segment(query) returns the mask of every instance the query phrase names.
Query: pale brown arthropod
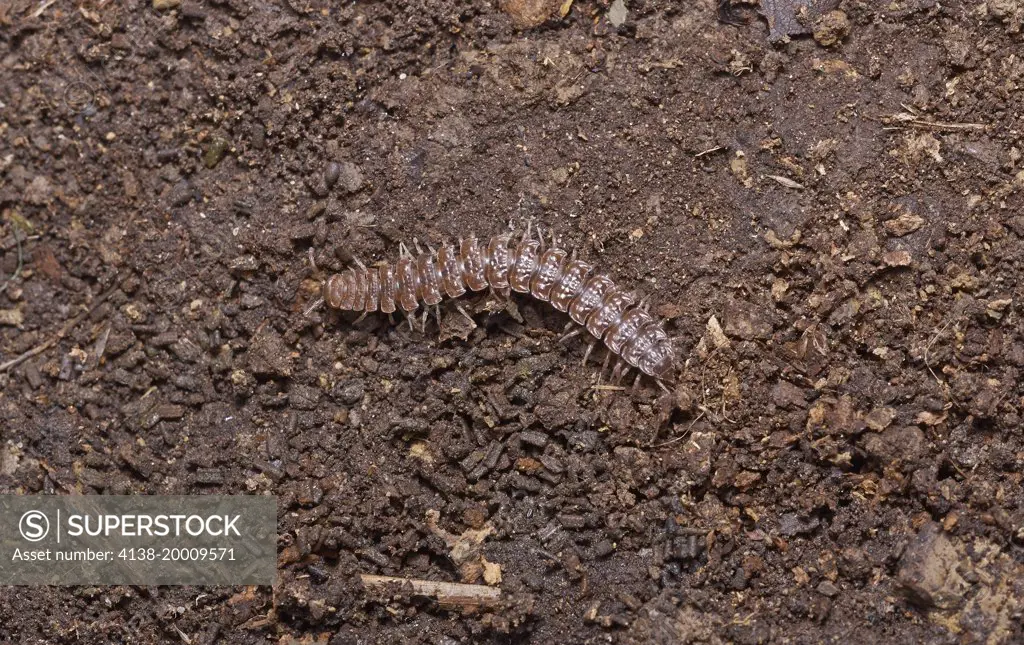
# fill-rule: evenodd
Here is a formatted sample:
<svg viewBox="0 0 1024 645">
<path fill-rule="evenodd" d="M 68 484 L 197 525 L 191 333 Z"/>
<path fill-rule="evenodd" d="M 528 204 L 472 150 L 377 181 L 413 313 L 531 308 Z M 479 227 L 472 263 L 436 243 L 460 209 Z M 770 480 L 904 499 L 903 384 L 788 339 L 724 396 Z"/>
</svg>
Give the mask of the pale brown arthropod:
<svg viewBox="0 0 1024 645">
<path fill-rule="evenodd" d="M 529 294 L 568 314 L 577 323 L 588 332 L 629 365 L 660 381 L 667 379 L 674 362 L 674 352 L 671 341 L 661 325 L 635 298 L 590 264 L 555 246 L 545 247 L 543 241 L 531 238 L 528 232 L 513 246 L 511 234 L 495 235 L 483 246 L 476 237 L 460 240 L 457 247 L 445 243 L 436 252 L 430 249 L 415 256 L 402 246 L 401 256 L 395 265 L 381 264 L 370 269 L 357 261 L 357 267 L 332 275 L 323 283 L 322 298 L 330 308 L 368 313 L 379 311 L 389 314 L 399 309 L 411 316 L 423 304 L 436 307 L 445 297 L 456 298 L 469 291 L 491 289 L 507 296 L 512 291 Z"/>
</svg>

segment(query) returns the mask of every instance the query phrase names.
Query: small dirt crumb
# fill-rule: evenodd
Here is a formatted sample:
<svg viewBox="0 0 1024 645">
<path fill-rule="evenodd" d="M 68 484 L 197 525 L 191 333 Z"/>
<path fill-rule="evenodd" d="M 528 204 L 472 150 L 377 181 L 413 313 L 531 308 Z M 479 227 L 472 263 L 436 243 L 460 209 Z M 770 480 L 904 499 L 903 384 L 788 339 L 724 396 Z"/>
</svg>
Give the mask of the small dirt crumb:
<svg viewBox="0 0 1024 645">
<path fill-rule="evenodd" d="M 840 10 L 833 10 L 823 15 L 814 25 L 813 37 L 821 46 L 829 47 L 841 42 L 850 32 L 850 22 L 846 14 Z"/>
<path fill-rule="evenodd" d="M 1018 11 L 1018 0 L 989 0 L 986 4 L 988 14 L 997 19 L 1002 20 L 1015 16 Z"/>
<path fill-rule="evenodd" d="M 348 193 L 354 193 L 360 190 L 363 185 L 364 179 L 360 169 L 353 162 L 343 162 L 340 166 L 338 180 L 342 188 Z"/>
<path fill-rule="evenodd" d="M 871 411 L 865 418 L 865 422 L 869 428 L 875 431 L 882 431 L 891 424 L 895 417 L 895 411 L 891 408 L 880 408 Z"/>
<path fill-rule="evenodd" d="M 286 377 L 291 375 L 291 360 L 288 349 L 279 335 L 274 331 L 265 328 L 254 337 L 248 351 L 248 367 L 254 374 L 261 375 Z"/>
<path fill-rule="evenodd" d="M 1006 298 L 992 300 L 988 303 L 986 308 L 986 312 L 989 317 L 995 320 L 1000 320 L 1003 316 L 1005 312 L 1012 304 L 1012 299 Z"/>
<path fill-rule="evenodd" d="M 744 340 L 765 339 L 771 337 L 773 326 L 771 320 L 764 310 L 752 304 L 740 301 L 730 301 L 726 306 L 724 314 L 725 322 L 724 332 L 728 336 Z"/>
<path fill-rule="evenodd" d="M 51 200 L 54 190 L 50 181 L 44 175 L 39 175 L 34 178 L 25 191 L 24 200 L 30 204 L 37 205 L 43 205 L 47 203 Z"/>
</svg>

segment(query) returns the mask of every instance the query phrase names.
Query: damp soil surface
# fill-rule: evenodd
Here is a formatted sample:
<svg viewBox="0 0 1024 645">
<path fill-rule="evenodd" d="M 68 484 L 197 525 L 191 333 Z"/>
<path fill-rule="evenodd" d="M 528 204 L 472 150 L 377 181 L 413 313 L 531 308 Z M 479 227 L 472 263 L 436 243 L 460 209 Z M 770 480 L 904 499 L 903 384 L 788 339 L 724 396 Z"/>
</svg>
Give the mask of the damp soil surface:
<svg viewBox="0 0 1024 645">
<path fill-rule="evenodd" d="M 1024 255 L 1024 67 L 1021 2 L 843 1 L 806 35 L 769 42 L 769 24 L 750 3 L 642 1 L 375 2 L 180 0 L 55 2 L 15 0 L 0 7 L 0 449 L 0 491 L 17 494 L 252 494 L 278 497 L 279 562 L 274 587 L 7 587 L 0 592 L 0 640 L 15 642 L 336 643 L 1023 642 L 1024 572 L 1022 259 Z M 396 260 L 400 248 L 524 229 L 530 223 L 646 298 L 678 345 L 679 364 L 665 391 L 651 380 L 611 380 L 599 347 L 584 365 L 585 335 L 559 342 L 568 317 L 529 297 L 482 294 L 459 299 L 472 324 L 449 302 L 425 326 L 308 308 L 324 276 L 353 264 Z M 401 585 L 364 586 L 364 575 L 478 585 L 466 598 L 430 598 Z"/>
</svg>

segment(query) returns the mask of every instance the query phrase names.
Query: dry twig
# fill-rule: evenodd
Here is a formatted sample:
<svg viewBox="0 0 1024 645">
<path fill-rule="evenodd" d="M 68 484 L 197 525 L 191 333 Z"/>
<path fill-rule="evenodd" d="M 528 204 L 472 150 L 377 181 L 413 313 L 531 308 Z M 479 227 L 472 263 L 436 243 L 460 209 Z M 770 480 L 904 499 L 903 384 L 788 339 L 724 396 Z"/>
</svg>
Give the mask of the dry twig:
<svg viewBox="0 0 1024 645">
<path fill-rule="evenodd" d="M 396 585 L 409 590 L 415 595 L 423 596 L 435 599 L 440 607 L 446 609 L 460 609 L 464 611 L 472 611 L 482 607 L 494 606 L 502 597 L 499 589 L 483 585 L 443 582 L 364 574 L 360 574 L 360 580 L 368 591 L 378 594 L 384 594 L 389 586 Z"/>
</svg>

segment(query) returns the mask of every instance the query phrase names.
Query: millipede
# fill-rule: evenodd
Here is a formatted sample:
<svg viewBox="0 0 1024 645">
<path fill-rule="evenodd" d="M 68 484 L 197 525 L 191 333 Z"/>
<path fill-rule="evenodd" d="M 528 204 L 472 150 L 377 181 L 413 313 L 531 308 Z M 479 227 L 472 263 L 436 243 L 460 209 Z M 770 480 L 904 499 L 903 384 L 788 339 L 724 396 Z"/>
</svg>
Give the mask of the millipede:
<svg viewBox="0 0 1024 645">
<path fill-rule="evenodd" d="M 583 356 L 584 365 L 597 342 L 602 342 L 610 352 L 630 366 L 621 371 L 619 362 L 613 369 L 613 378 L 620 380 L 631 367 L 653 378 L 663 387 L 675 362 L 673 344 L 664 329 L 664 321 L 652 315 L 647 304 L 616 284 L 607 274 L 555 244 L 546 245 L 541 234 L 532 238 L 529 225 L 519 242 L 513 242 L 515 233 L 493 235 L 485 244 L 474 235 L 459 240 L 457 245 L 444 243 L 435 251 L 430 245 L 425 252 L 415 243 L 416 255 L 400 243 L 400 257 L 394 265 L 382 263 L 369 268 L 357 259 L 352 259 L 355 266 L 331 275 L 322 283 L 321 296 L 309 310 L 325 302 L 331 309 L 362 312 L 360 318 L 378 311 L 390 315 L 399 310 L 406 314 L 411 328 L 417 310 L 424 304 L 423 327 L 431 306 L 440 322 L 439 304 L 446 298 L 458 298 L 468 291 L 477 292 L 489 289 L 507 299 L 514 292 L 527 294 L 565 313 L 580 327 L 565 336 L 564 340 L 585 331 L 594 338 Z M 456 305 L 463 315 L 470 317 L 460 306 Z"/>
</svg>

